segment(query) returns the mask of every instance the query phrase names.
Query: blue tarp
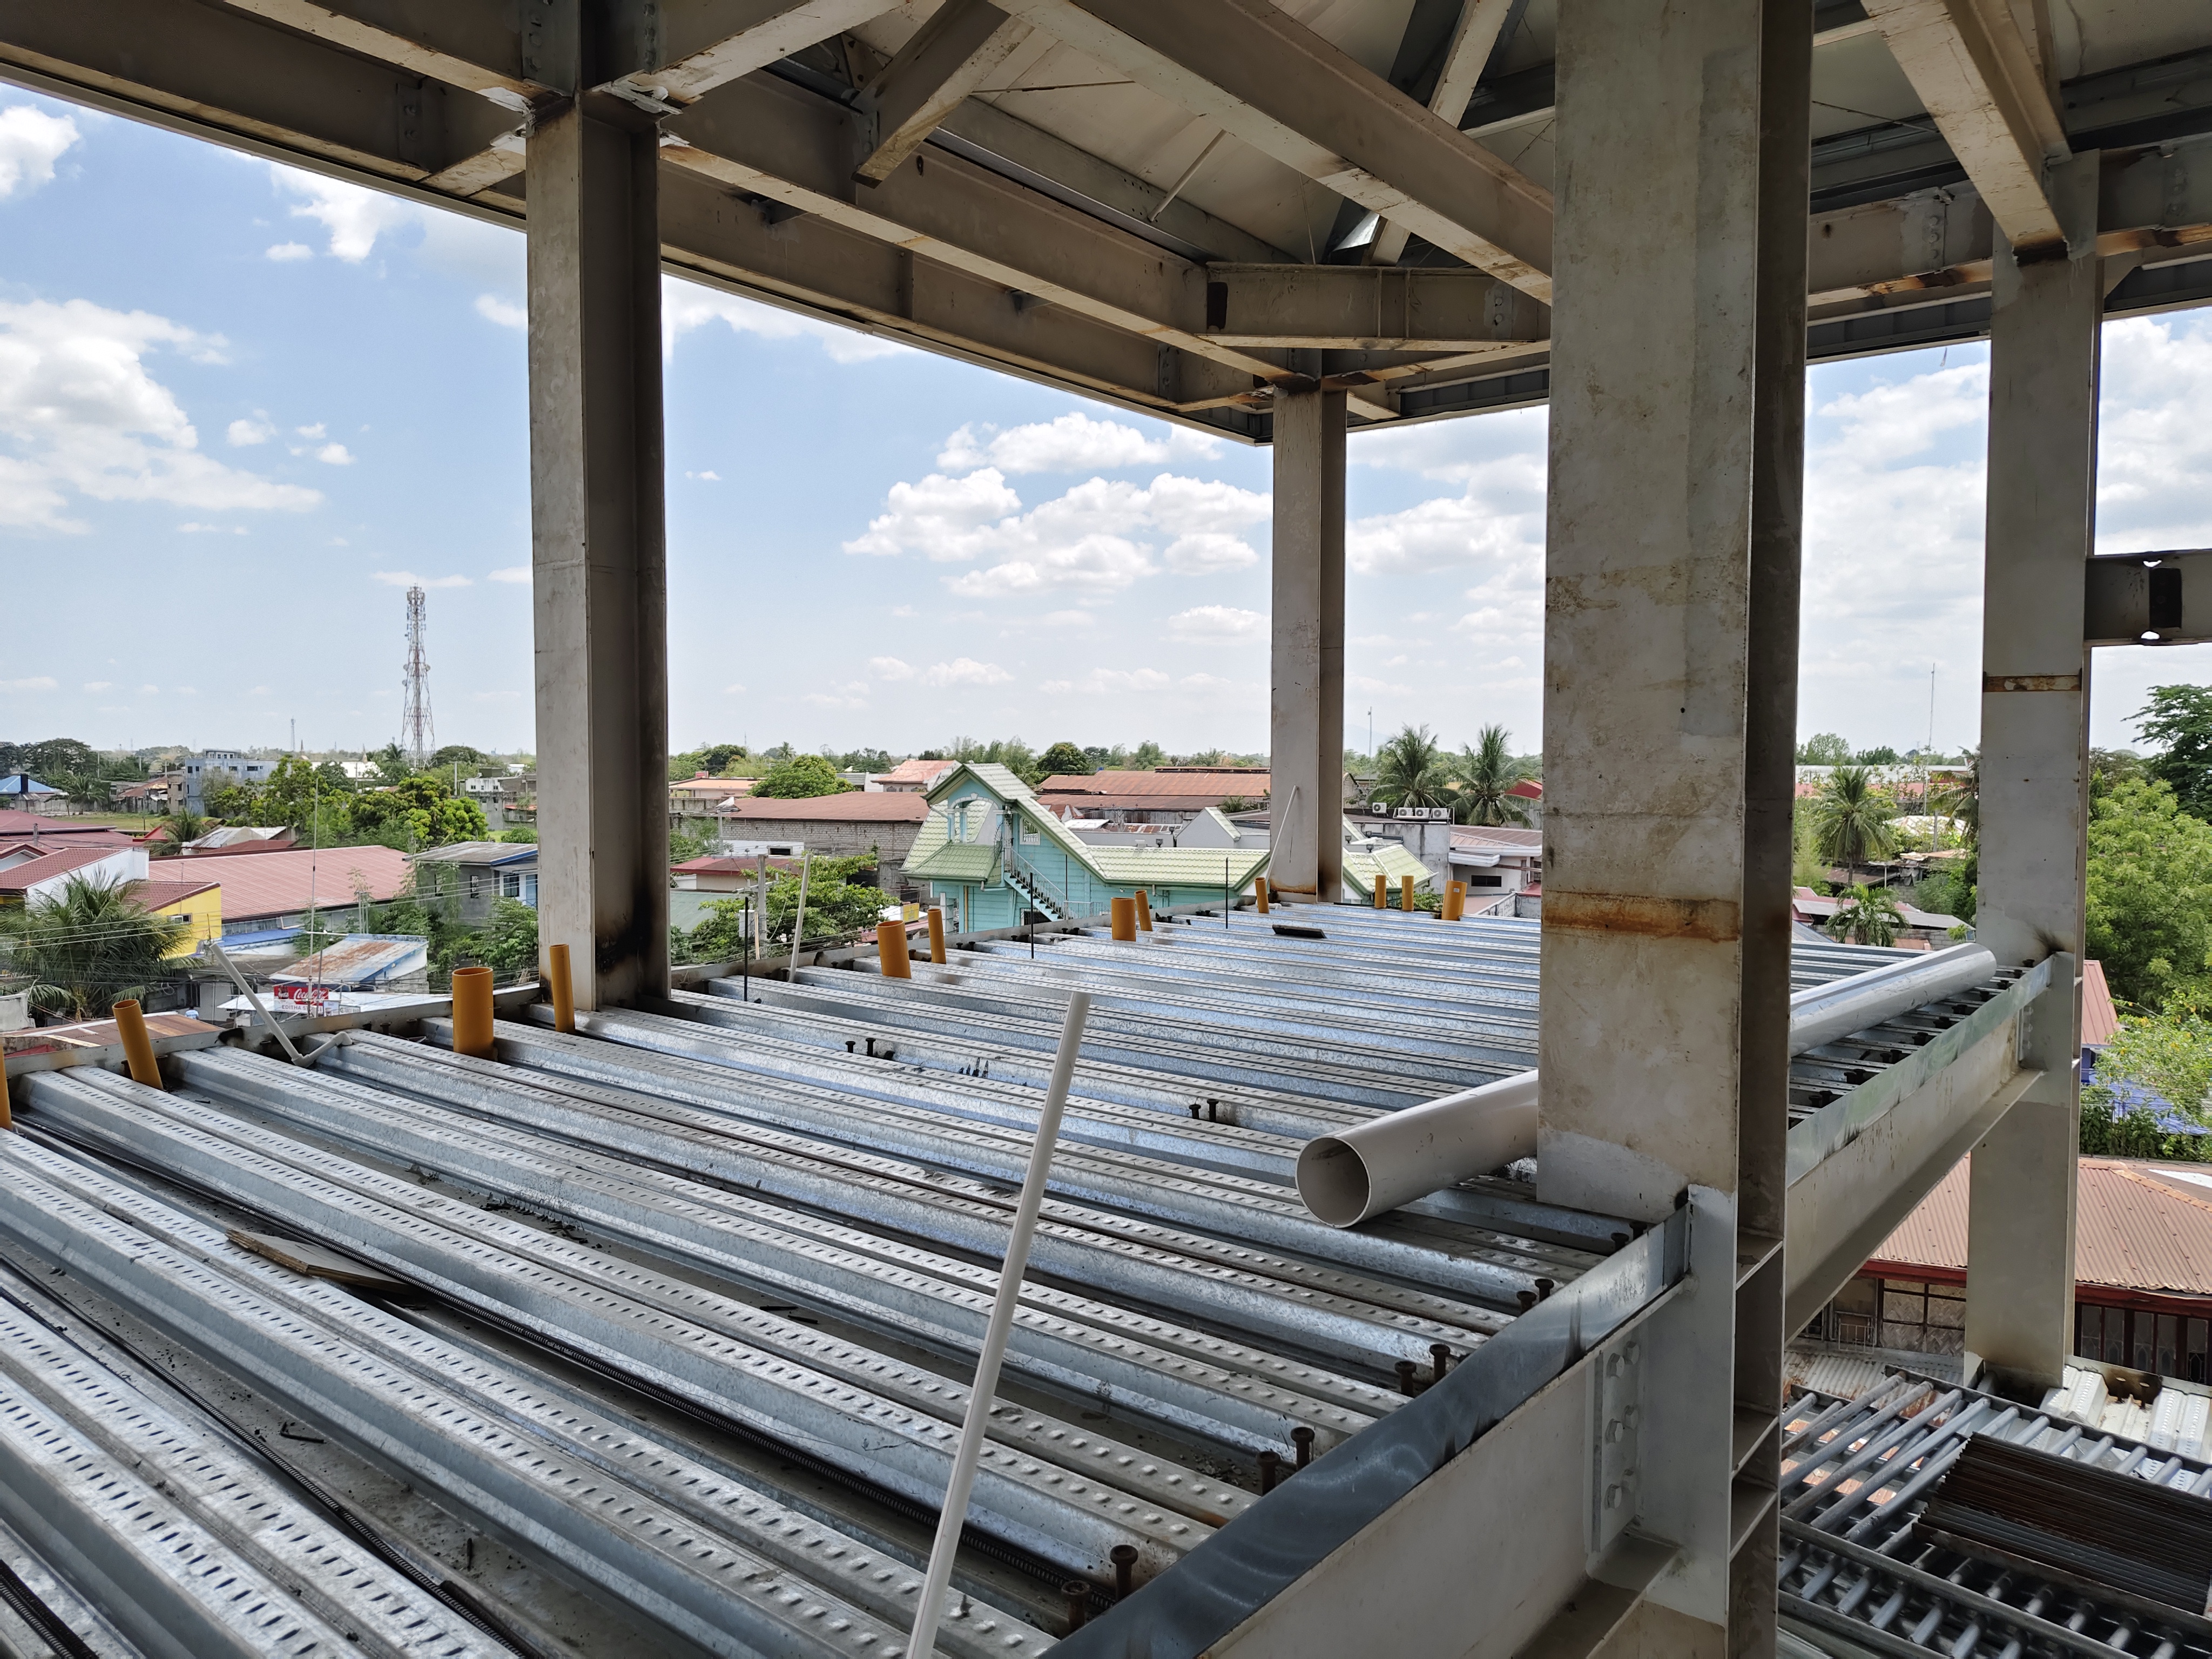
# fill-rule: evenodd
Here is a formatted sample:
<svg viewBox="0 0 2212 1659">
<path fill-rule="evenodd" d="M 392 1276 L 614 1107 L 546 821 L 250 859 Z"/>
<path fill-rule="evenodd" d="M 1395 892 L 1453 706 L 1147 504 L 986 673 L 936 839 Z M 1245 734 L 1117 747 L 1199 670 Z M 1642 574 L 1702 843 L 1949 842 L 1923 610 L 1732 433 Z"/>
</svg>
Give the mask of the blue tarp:
<svg viewBox="0 0 2212 1659">
<path fill-rule="evenodd" d="M 2154 1091 L 2130 1080 L 2114 1079 L 2105 1085 L 2112 1097 L 2115 1115 L 2147 1112 L 2153 1115 L 2163 1133 L 2203 1135 L 2212 1131 L 2183 1115 L 2167 1099 Z M 2085 1089 L 2099 1081 L 2095 1068 L 2098 1050 L 2093 1048 L 2083 1048 L 2081 1081 Z"/>
</svg>

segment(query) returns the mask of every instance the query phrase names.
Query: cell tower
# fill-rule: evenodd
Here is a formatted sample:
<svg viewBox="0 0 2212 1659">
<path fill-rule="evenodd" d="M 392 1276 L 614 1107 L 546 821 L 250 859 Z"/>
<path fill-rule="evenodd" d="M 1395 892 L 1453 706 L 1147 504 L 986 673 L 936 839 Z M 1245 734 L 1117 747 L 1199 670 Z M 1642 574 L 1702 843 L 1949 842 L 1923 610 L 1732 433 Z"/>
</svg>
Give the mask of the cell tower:
<svg viewBox="0 0 2212 1659">
<path fill-rule="evenodd" d="M 427 764 L 436 746 L 428 684 L 429 668 L 424 650 L 427 605 L 426 592 L 419 586 L 410 586 L 406 592 L 408 655 L 404 672 L 404 702 L 399 742 L 411 765 L 418 769 Z"/>
</svg>

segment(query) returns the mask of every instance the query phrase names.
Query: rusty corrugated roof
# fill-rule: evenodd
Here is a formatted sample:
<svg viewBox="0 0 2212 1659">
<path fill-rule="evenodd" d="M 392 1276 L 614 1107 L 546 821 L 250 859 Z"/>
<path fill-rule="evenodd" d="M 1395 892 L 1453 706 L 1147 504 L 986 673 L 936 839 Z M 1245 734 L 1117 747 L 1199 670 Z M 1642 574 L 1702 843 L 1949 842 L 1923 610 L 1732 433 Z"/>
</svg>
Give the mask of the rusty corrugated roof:
<svg viewBox="0 0 2212 1659">
<path fill-rule="evenodd" d="M 2117 1011 L 2100 962 L 2087 958 L 2083 963 L 2081 1041 L 2085 1047 L 2108 1044 L 2118 1035 L 2118 1023 Z"/>
<path fill-rule="evenodd" d="M 2079 1284 L 2114 1289 L 2174 1295 L 2212 1295 L 2212 1169 L 2084 1156 L 2078 1160 L 2075 1268 Z M 1869 1267 L 1963 1272 L 1967 1265 L 1969 1159 L 1957 1165 L 1872 1255 Z"/>
</svg>

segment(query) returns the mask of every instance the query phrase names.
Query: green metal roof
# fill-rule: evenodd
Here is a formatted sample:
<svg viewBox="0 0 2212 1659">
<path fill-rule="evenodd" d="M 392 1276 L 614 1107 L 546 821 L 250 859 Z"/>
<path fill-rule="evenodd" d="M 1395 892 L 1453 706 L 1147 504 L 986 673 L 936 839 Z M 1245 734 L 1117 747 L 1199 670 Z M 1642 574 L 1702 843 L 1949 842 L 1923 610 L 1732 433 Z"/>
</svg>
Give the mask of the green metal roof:
<svg viewBox="0 0 2212 1659">
<path fill-rule="evenodd" d="M 1370 901 L 1376 874 L 1386 877 L 1394 887 L 1402 877 L 1412 876 L 1419 887 L 1431 883 L 1431 872 L 1417 856 L 1396 842 L 1381 841 L 1371 851 L 1346 847 L 1343 854 L 1343 872 L 1346 898 Z"/>
<path fill-rule="evenodd" d="M 1085 847 L 1089 862 L 1111 885 L 1170 885 L 1218 888 L 1223 884 L 1224 867 L 1231 887 L 1240 890 L 1266 867 L 1269 855 L 1266 850 L 1144 847 Z"/>
<path fill-rule="evenodd" d="M 908 877 L 946 881 L 988 882 L 998 869 L 996 844 L 961 842 L 951 841 L 946 812 L 934 805 L 925 819 L 908 853 L 903 872 Z"/>
</svg>

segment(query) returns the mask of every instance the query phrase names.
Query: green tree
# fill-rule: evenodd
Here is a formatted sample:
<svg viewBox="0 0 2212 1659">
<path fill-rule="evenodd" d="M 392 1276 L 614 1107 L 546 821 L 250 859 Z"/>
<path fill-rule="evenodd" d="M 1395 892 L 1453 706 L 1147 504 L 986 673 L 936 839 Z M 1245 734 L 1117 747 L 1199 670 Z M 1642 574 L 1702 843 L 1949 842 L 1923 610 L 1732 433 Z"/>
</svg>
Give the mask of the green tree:
<svg viewBox="0 0 2212 1659">
<path fill-rule="evenodd" d="M 1896 814 L 1893 803 L 1874 784 L 1870 774 L 1862 767 L 1839 766 L 1826 777 L 1814 804 L 1813 817 L 1816 848 L 1821 859 L 1850 869 L 1885 857 L 1894 848 L 1895 838 L 1892 825 Z"/>
<path fill-rule="evenodd" d="M 854 882 L 851 878 L 876 869 L 878 855 L 871 854 L 839 859 L 813 859 L 807 877 L 804 927 L 806 940 L 842 939 L 873 927 L 890 897 L 878 888 Z M 693 961 L 738 960 L 747 955 L 745 915 L 749 895 L 710 901 L 705 915 L 689 935 L 688 950 Z M 769 949 L 789 949 L 798 916 L 800 879 L 797 873 L 775 872 L 770 878 L 766 914 Z"/>
<path fill-rule="evenodd" d="M 1904 921 L 1897 899 L 1887 889 L 1854 885 L 1844 890 L 1839 907 L 1830 922 L 1830 935 L 1840 941 L 1885 947 L 1893 945 Z"/>
<path fill-rule="evenodd" d="M 848 788 L 827 757 L 811 755 L 795 755 L 773 763 L 750 792 L 753 798 L 797 799 L 817 797 L 847 792 Z"/>
<path fill-rule="evenodd" d="M 1038 757 L 1036 764 L 1043 775 L 1090 775 L 1096 769 L 1086 752 L 1071 742 L 1060 741 L 1054 744 Z"/>
<path fill-rule="evenodd" d="M 1522 764 L 1510 755 L 1509 734 L 1502 724 L 1482 727 L 1476 745 L 1466 748 L 1448 763 L 1449 781 L 1455 792 L 1455 818 L 1461 823 L 1479 825 L 1527 824 L 1528 815 L 1528 802 L 1510 791 L 1524 778 Z"/>
<path fill-rule="evenodd" d="M 203 804 L 210 817 L 232 824 L 252 824 L 258 822 L 260 791 L 258 785 L 240 781 L 231 781 L 203 790 Z"/>
<path fill-rule="evenodd" d="M 474 775 L 475 769 L 491 763 L 493 757 L 471 745 L 456 744 L 442 746 L 430 757 L 425 769 L 445 770 L 450 775 L 453 768 L 458 764 L 465 775 Z"/>
<path fill-rule="evenodd" d="M 1962 828 L 1966 844 L 1971 847 L 1978 844 L 1980 827 L 1979 804 L 1980 782 L 1978 751 L 1966 751 L 1966 770 L 1962 774 L 1948 774 L 1931 786 L 1931 804 L 1936 814 L 1959 821 Z"/>
<path fill-rule="evenodd" d="M 750 758 L 750 752 L 745 744 L 724 743 L 705 745 L 695 750 L 670 755 L 668 765 L 668 775 L 671 782 L 681 781 L 702 773 L 715 777 L 729 775 L 728 769 L 734 763 Z"/>
<path fill-rule="evenodd" d="M 155 916 L 129 896 L 122 884 L 106 884 L 72 875 L 58 896 L 36 901 L 22 909 L 0 913 L 0 929 L 14 969 L 28 976 L 31 1001 L 40 1011 L 80 1020 L 104 1016 L 118 999 L 143 998 L 148 989 L 167 975 L 164 957 L 188 935 L 191 925 L 185 918 Z"/>
<path fill-rule="evenodd" d="M 670 831 L 669 857 L 672 866 L 717 853 L 720 844 L 720 827 L 714 819 L 697 819 L 687 824 L 680 823 Z"/>
<path fill-rule="evenodd" d="M 254 806 L 260 825 L 290 827 L 301 840 L 314 838 L 327 845 L 349 839 L 354 830 L 348 807 L 352 787 L 335 765 L 316 766 L 300 755 L 285 755 L 255 793 Z"/>
<path fill-rule="evenodd" d="M 2117 783 L 2145 775 L 2144 759 L 2131 750 L 2091 748 L 2088 752 L 2090 772 L 2090 791 L 2093 800 L 2100 799 Z"/>
<path fill-rule="evenodd" d="M 179 852 L 186 843 L 205 835 L 213 827 L 210 819 L 181 805 L 156 820 L 154 827 L 173 851 Z"/>
<path fill-rule="evenodd" d="M 1856 763 L 1863 766 L 1898 764 L 1901 758 L 1898 751 L 1891 745 L 1880 745 L 1858 751 L 1855 757 Z"/>
<path fill-rule="evenodd" d="M 2161 748 L 2143 763 L 2148 775 L 2170 786 L 2181 809 L 2199 819 L 2212 818 L 2212 686 L 2171 685 L 2152 688 L 2145 708 L 2136 715 L 2134 722 L 2145 740 Z"/>
<path fill-rule="evenodd" d="M 1832 766 L 1847 764 L 1852 757 L 1850 746 L 1841 736 L 1832 733 L 1820 733 L 1802 742 L 1798 747 L 1797 758 L 1798 764 Z"/>
<path fill-rule="evenodd" d="M 412 769 L 406 755 L 397 742 L 388 744 L 370 757 L 378 768 L 385 785 L 396 785 L 409 776 Z"/>
<path fill-rule="evenodd" d="M 1132 754 L 1128 764 L 1132 770 L 1155 770 L 1166 763 L 1165 752 L 1157 742 L 1147 739 L 1140 742 Z"/>
<path fill-rule="evenodd" d="M 538 912 L 531 907 L 510 897 L 495 898 L 489 918 L 475 936 L 477 960 L 501 974 L 515 974 L 536 969 L 538 963 Z"/>
<path fill-rule="evenodd" d="M 2087 947 L 2088 955 L 2102 962 L 2114 994 L 2126 1001 L 2154 1010 L 2189 1006 L 2204 1000 L 2212 984 L 2212 825 L 2183 811 L 2172 787 L 2161 780 L 2133 780 L 2117 784 L 2091 809 L 2087 874 Z"/>
<path fill-rule="evenodd" d="M 1417 727 L 1409 724 L 1382 744 L 1378 751 L 1376 777 L 1370 795 L 1376 805 L 1417 807 L 1446 806 L 1451 800 L 1451 775 L 1446 765 L 1443 748 L 1425 725 Z"/>
<path fill-rule="evenodd" d="M 350 815 L 355 832 L 405 850 L 484 837 L 488 827 L 483 811 L 473 801 L 451 797 L 444 784 L 432 775 L 423 774 L 409 777 L 392 788 L 362 792 L 350 801 Z"/>
</svg>

